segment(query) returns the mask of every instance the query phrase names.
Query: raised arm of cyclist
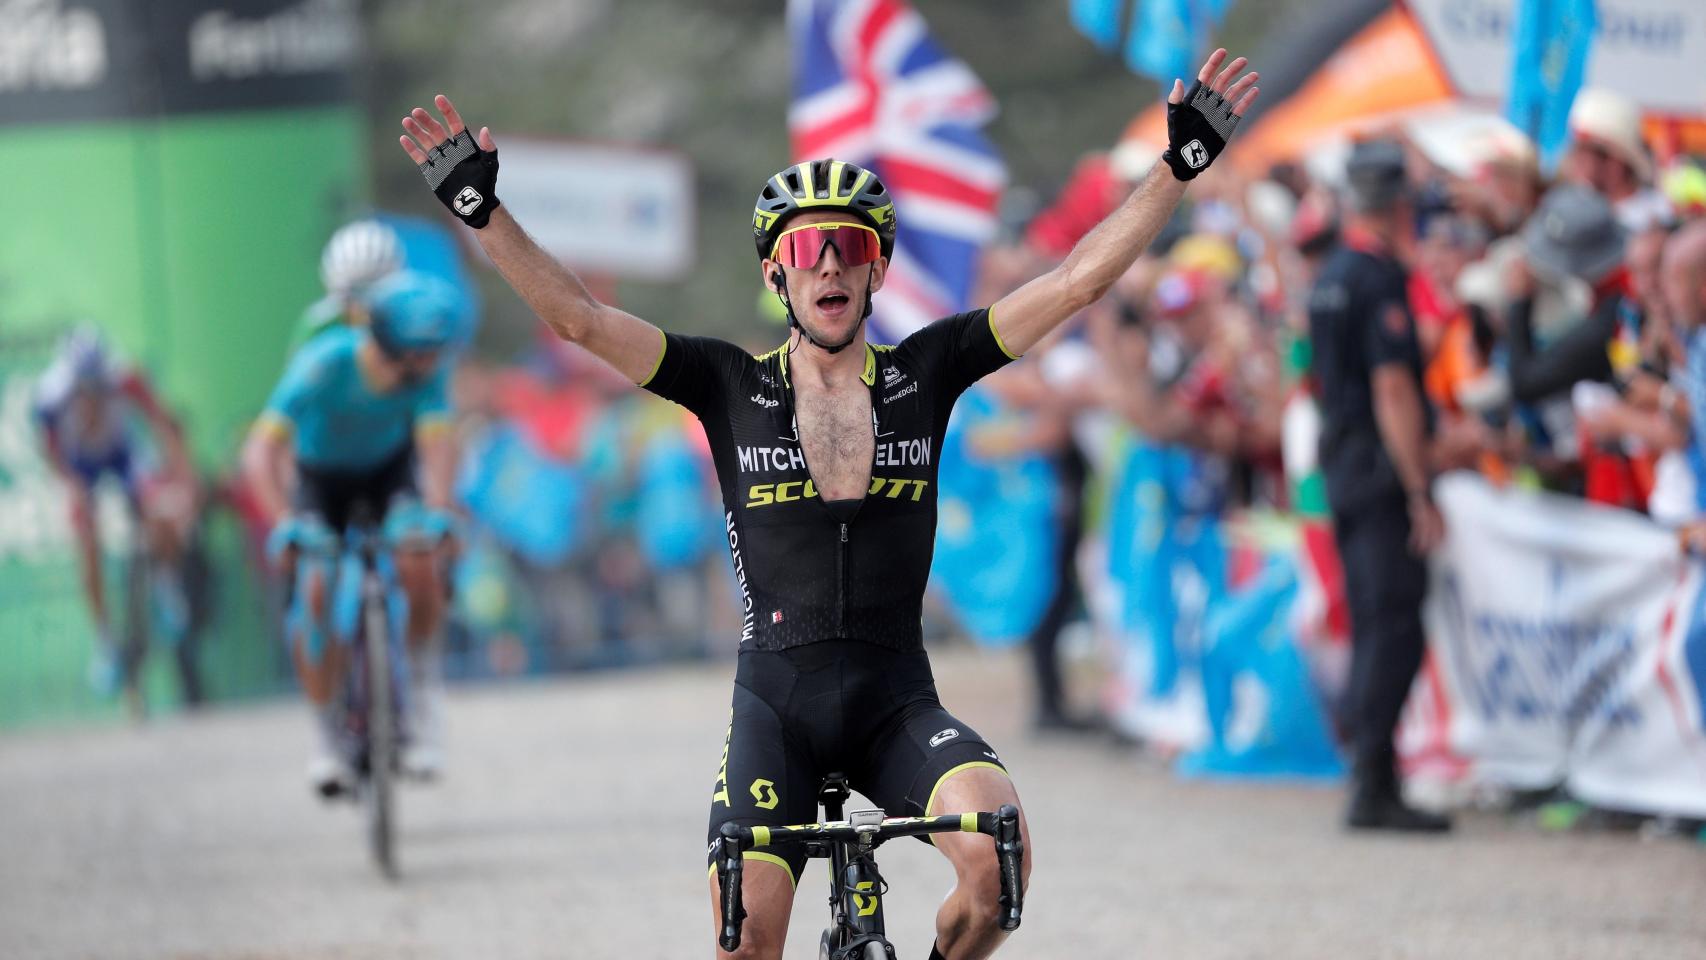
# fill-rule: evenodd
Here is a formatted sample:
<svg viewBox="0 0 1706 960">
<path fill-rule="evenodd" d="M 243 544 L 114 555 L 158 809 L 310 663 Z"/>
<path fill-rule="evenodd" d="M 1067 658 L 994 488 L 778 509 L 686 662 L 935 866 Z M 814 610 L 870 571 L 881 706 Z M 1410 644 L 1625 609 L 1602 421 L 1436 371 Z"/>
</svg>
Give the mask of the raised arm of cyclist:
<svg viewBox="0 0 1706 960">
<path fill-rule="evenodd" d="M 444 117 L 443 125 L 423 108 L 417 108 L 401 122 L 410 135 L 399 138 L 404 150 L 422 169 L 429 183 L 459 218 L 475 229 L 474 234 L 491 261 L 524 301 L 559 337 L 584 347 L 637 384 L 649 378 L 661 356 L 664 336 L 657 326 L 596 300 L 577 276 L 534 242 L 493 193 L 498 168 L 497 147 L 488 128 L 482 128 L 476 141 L 447 96 L 436 96 L 435 105 Z M 462 164 L 471 157 L 480 162 Z"/>
<path fill-rule="evenodd" d="M 1254 72 L 1238 77 L 1248 61 L 1241 56 L 1224 65 L 1227 51 L 1218 48 L 1203 65 L 1191 89 L 1176 80 L 1168 99 L 1170 147 L 1124 203 L 1080 240 L 1061 264 L 997 301 L 991 312 L 1001 341 L 1015 354 L 1024 354 L 1054 328 L 1102 296 L 1152 242 L 1173 213 L 1190 180 L 1207 167 L 1224 148 L 1238 122 L 1259 93 Z"/>
</svg>

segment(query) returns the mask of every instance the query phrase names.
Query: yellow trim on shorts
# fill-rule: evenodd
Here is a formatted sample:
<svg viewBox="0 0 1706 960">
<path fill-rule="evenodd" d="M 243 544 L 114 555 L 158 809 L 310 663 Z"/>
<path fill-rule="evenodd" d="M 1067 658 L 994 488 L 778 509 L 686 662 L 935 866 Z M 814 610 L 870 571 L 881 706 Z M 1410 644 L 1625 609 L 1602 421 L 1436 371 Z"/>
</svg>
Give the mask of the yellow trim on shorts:
<svg viewBox="0 0 1706 960">
<path fill-rule="evenodd" d="M 654 379 L 661 367 L 667 348 L 667 334 L 659 328 L 661 342 L 656 361 L 647 376 L 635 385 L 645 388 Z"/>
<path fill-rule="evenodd" d="M 786 861 L 779 857 L 769 853 L 760 851 L 749 850 L 742 853 L 743 860 L 753 860 L 772 863 L 782 868 L 790 879 L 791 887 L 797 889 L 797 882 L 792 869 Z M 716 875 L 716 863 L 711 863 L 708 869 L 708 876 L 714 879 Z"/>
<path fill-rule="evenodd" d="M 924 809 L 924 816 L 931 816 L 935 800 L 941 788 L 946 781 L 959 773 L 969 769 L 978 768 L 987 768 L 992 769 L 1011 779 L 1010 774 L 999 764 L 986 761 L 972 761 L 952 768 L 941 776 L 934 785 Z M 926 839 L 933 845 L 935 844 L 934 835 L 926 834 Z M 975 833 L 975 820 L 973 830 Z M 974 812 L 971 816 L 976 817 Z M 962 831 L 964 826 L 962 821 Z"/>
<path fill-rule="evenodd" d="M 995 324 L 994 305 L 987 309 L 987 317 L 991 333 L 1002 352 L 1011 360 L 1018 360 L 1022 356 L 1010 350 L 1002 338 Z"/>
</svg>

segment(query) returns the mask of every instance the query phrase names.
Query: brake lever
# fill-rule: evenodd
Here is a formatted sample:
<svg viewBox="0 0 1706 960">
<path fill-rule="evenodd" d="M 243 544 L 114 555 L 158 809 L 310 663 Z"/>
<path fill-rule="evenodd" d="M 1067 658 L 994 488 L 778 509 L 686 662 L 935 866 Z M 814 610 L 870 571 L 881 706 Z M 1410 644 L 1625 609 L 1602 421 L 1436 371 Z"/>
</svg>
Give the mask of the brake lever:
<svg viewBox="0 0 1706 960">
<path fill-rule="evenodd" d="M 999 864 L 1001 885 L 999 925 L 1003 931 L 1012 931 L 1020 927 L 1023 902 L 1022 866 L 1024 850 L 1019 825 L 1019 813 L 1016 807 L 1005 803 L 997 810 L 994 838 Z"/>
<path fill-rule="evenodd" d="M 718 943 L 724 951 L 732 953 L 740 947 L 742 924 L 747 915 L 742 902 L 742 877 L 744 866 L 741 848 L 741 826 L 726 822 L 721 829 L 721 836 L 718 841 L 717 867 L 722 907 L 723 924 Z"/>
</svg>

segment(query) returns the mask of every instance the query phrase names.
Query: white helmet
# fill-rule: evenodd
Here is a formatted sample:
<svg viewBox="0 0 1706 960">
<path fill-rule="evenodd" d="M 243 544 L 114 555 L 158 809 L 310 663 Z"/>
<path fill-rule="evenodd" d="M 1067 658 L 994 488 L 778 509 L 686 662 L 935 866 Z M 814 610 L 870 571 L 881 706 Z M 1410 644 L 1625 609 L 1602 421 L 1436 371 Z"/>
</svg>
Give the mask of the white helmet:
<svg viewBox="0 0 1706 960">
<path fill-rule="evenodd" d="M 399 237 L 391 227 L 377 220 L 365 219 L 347 224 L 334 233 L 325 247 L 321 261 L 321 277 L 327 293 L 335 297 L 346 298 L 358 295 L 368 286 L 401 268 L 404 261 L 403 249 Z"/>
</svg>

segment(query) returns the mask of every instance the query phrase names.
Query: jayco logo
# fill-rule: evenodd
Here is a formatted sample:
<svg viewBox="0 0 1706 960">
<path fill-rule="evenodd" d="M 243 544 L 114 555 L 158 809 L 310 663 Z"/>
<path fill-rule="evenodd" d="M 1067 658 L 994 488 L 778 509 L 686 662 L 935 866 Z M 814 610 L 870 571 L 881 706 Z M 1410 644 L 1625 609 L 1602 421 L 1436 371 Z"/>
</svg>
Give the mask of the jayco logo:
<svg viewBox="0 0 1706 960">
<path fill-rule="evenodd" d="M 1194 139 L 1181 148 L 1181 156 L 1192 169 L 1199 169 L 1207 165 L 1209 161 L 1207 150 L 1199 139 Z"/>
<path fill-rule="evenodd" d="M 459 215 L 468 216 L 475 212 L 483 202 L 483 197 L 473 186 L 467 186 L 462 189 L 454 199 L 453 204 L 455 210 Z"/>
<path fill-rule="evenodd" d="M 773 408 L 779 405 L 779 400 L 765 397 L 761 394 L 756 394 L 750 398 L 752 402 L 766 409 Z"/>
<path fill-rule="evenodd" d="M 7 25 L 0 33 L 0 93 L 91 89 L 100 85 L 108 76 L 109 55 L 103 22 L 95 12 L 83 7 L 65 7 L 57 0 L 0 0 L 0 21 Z"/>
</svg>

